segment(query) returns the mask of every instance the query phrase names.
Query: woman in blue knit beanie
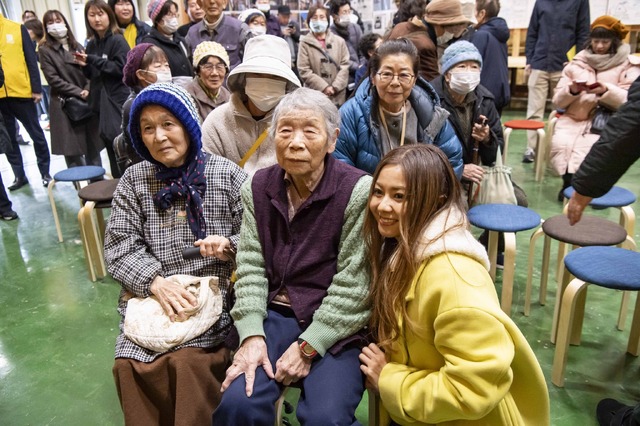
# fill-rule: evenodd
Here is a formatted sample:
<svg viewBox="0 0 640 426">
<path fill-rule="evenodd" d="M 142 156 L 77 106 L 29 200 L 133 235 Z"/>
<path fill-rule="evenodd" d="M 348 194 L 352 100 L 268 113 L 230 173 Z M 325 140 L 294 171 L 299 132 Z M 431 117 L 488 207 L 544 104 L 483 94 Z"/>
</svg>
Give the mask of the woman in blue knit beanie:
<svg viewBox="0 0 640 426">
<path fill-rule="evenodd" d="M 105 235 L 105 259 L 110 273 L 122 286 L 118 308 L 122 318 L 116 344 L 115 362 L 113 372 L 126 424 L 157 424 L 160 418 L 166 424 L 207 424 L 221 397 L 220 390 L 230 359 L 230 350 L 224 343 L 231 329 L 230 304 L 228 300 L 229 280 L 233 267 L 233 258 L 238 242 L 243 209 L 239 190 L 248 175 L 235 164 L 219 156 L 204 154 L 201 149 L 201 134 L 199 116 L 192 98 L 185 90 L 171 83 L 156 83 L 142 90 L 132 104 L 129 125 L 133 147 L 144 160 L 127 168 L 114 194 L 112 211 Z M 195 319 L 200 301 L 198 295 L 175 283 L 176 275 L 199 277 L 219 277 L 217 289 L 221 295 L 222 311 L 216 322 L 201 324 L 202 333 L 194 338 L 184 338 L 162 348 L 138 339 L 127 331 L 126 318 L 129 300 L 134 297 L 145 302 L 152 297 L 160 305 L 166 316 L 150 317 L 148 321 L 152 324 L 168 318 L 172 325 Z M 201 257 L 194 260 L 183 259 L 184 248 L 198 246 Z"/>
</svg>

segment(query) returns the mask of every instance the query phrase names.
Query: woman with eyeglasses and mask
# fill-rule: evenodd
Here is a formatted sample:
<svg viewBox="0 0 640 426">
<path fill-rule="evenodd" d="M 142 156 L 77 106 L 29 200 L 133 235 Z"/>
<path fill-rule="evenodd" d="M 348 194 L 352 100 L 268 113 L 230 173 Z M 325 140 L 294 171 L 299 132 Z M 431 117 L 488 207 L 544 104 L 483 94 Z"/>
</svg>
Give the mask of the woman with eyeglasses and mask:
<svg viewBox="0 0 640 426">
<path fill-rule="evenodd" d="M 299 75 L 305 87 L 320 91 L 329 97 L 332 101 L 338 107 L 344 103 L 346 98 L 346 91 L 349 80 L 349 50 L 344 40 L 339 36 L 329 31 L 329 10 L 319 3 L 310 7 L 307 18 L 307 23 L 310 29 L 309 33 L 300 39 L 297 63 Z"/>
<path fill-rule="evenodd" d="M 448 158 L 458 178 L 462 176 L 463 165 L 461 143 L 447 118 L 449 114 L 440 105 L 439 97 L 431 85 L 418 74 L 419 65 L 418 52 L 412 42 L 406 39 L 384 41 L 374 52 L 369 63 L 369 76 L 359 86 L 354 96 L 345 103 L 340 110 L 341 116 L 341 129 L 334 154 L 336 158 L 369 173 L 373 173 L 381 158 L 394 148 L 407 144 L 424 143 L 433 144 L 442 149 Z"/>
<path fill-rule="evenodd" d="M 43 17 L 43 22 L 45 34 L 44 41 L 40 46 L 38 51 L 41 67 L 51 87 L 50 119 L 51 153 L 58 155 L 64 155 L 67 167 L 90 165 L 102 166 L 100 151 L 103 147 L 101 140 L 95 137 L 95 130 L 99 126 L 97 114 L 82 123 L 73 123 L 63 111 L 59 99 L 73 97 L 84 100 L 89 97 L 90 89 L 89 81 L 83 72 L 82 67 L 74 62 L 74 52 L 84 52 L 82 45 L 77 42 L 67 21 L 59 10 L 48 10 Z"/>
<path fill-rule="evenodd" d="M 194 76 L 192 67 L 188 57 L 188 51 L 187 44 L 184 38 L 177 33 L 179 26 L 178 16 L 179 17 L 177 4 L 171 0 L 150 0 L 147 6 L 147 13 L 153 24 L 151 31 L 143 38 L 143 42 L 153 44 L 161 48 L 165 53 L 168 59 L 172 77 L 190 77 Z"/>
<path fill-rule="evenodd" d="M 206 41 L 200 43 L 196 48 L 193 55 L 193 64 L 196 75 L 193 80 L 184 87 L 194 98 L 199 113 L 203 122 L 212 110 L 229 101 L 231 94 L 228 89 L 223 86 L 229 67 L 229 58 L 227 53 L 223 46 L 218 43 Z"/>
</svg>

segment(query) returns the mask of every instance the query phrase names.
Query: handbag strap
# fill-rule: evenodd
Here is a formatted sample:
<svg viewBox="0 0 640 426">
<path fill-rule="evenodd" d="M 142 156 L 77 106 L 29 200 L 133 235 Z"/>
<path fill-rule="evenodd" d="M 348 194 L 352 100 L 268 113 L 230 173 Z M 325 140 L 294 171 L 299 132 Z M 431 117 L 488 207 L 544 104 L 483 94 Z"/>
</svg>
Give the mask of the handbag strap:
<svg viewBox="0 0 640 426">
<path fill-rule="evenodd" d="M 261 145 L 267 137 L 269 128 L 267 127 L 259 136 L 251 147 L 246 153 L 237 165 L 241 168 L 243 168 L 245 164 L 249 159 L 257 150 Z"/>
</svg>

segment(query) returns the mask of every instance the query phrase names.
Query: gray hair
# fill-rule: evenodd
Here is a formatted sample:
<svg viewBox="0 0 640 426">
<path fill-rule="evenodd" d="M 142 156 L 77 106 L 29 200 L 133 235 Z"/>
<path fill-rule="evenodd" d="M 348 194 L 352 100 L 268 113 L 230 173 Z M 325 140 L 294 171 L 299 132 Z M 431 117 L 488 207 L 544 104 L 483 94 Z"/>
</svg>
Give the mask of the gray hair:
<svg viewBox="0 0 640 426">
<path fill-rule="evenodd" d="M 340 128 L 340 115 L 337 108 L 333 103 L 326 95 L 319 91 L 307 88 L 298 88 L 298 89 L 284 96 L 274 110 L 268 136 L 274 141 L 278 120 L 283 116 L 297 111 L 306 110 L 318 111 L 325 120 L 326 131 L 329 138 L 334 138 L 335 129 Z"/>
</svg>

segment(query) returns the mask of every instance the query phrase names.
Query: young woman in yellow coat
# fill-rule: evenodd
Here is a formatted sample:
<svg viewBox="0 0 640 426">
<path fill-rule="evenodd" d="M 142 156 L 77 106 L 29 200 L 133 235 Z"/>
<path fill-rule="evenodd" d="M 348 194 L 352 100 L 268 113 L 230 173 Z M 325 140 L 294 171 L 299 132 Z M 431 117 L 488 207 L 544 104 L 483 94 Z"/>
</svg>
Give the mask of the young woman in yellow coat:
<svg viewBox="0 0 640 426">
<path fill-rule="evenodd" d="M 459 184 L 447 158 L 439 149 L 430 145 L 408 145 L 390 151 L 377 166 L 369 199 L 369 212 L 365 220 L 364 234 L 370 252 L 373 276 L 371 299 L 373 307 L 372 324 L 379 342 L 365 347 L 360 356 L 368 387 L 379 394 L 383 405 L 382 424 L 511 425 L 548 425 L 550 421 L 548 392 L 542 372 L 533 352 L 518 328 L 500 308 L 495 288 L 487 270 L 489 263 L 485 249 L 471 236 L 461 200 Z"/>
</svg>

